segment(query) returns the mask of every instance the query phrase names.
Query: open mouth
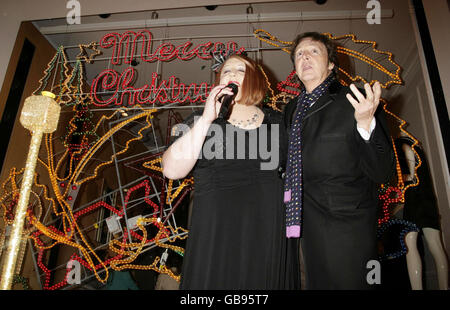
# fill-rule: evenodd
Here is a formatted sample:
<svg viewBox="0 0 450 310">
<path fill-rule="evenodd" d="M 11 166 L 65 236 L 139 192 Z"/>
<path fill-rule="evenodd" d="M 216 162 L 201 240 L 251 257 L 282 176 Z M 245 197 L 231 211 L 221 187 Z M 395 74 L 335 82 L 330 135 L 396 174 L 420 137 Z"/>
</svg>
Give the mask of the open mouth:
<svg viewBox="0 0 450 310">
<path fill-rule="evenodd" d="M 235 84 L 239 86 L 241 86 L 239 82 L 235 81 L 231 81 L 227 84 L 231 84 L 231 83 Z"/>
</svg>

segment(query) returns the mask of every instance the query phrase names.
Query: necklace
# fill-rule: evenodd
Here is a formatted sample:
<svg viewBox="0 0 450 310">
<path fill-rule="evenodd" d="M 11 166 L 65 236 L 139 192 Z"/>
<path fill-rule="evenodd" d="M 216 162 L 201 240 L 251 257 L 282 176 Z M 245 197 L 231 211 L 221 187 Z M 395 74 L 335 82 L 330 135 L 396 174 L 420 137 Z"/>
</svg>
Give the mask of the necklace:
<svg viewBox="0 0 450 310">
<path fill-rule="evenodd" d="M 249 127 L 257 122 L 259 118 L 259 116 L 256 112 L 252 117 L 246 120 L 244 120 L 230 119 L 230 123 L 235 126 L 244 128 Z"/>
</svg>

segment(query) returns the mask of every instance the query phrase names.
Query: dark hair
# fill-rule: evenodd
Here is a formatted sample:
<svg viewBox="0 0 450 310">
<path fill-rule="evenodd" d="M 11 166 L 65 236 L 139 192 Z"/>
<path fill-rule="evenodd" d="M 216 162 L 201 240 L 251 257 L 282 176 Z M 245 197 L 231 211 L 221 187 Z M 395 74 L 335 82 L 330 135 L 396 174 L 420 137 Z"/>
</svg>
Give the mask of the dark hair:
<svg viewBox="0 0 450 310">
<path fill-rule="evenodd" d="M 302 40 L 306 38 L 310 38 L 315 41 L 321 42 L 326 47 L 328 58 L 329 63 L 333 63 L 334 67 L 332 71 L 335 76 L 337 76 L 338 66 L 338 61 L 335 43 L 327 36 L 323 34 L 316 32 L 305 32 L 298 35 L 294 40 L 291 46 L 290 51 L 290 56 L 291 60 L 295 68 L 295 50 Z"/>
<path fill-rule="evenodd" d="M 229 57 L 224 63 L 216 75 L 216 85 L 218 84 L 222 72 L 223 66 L 229 59 L 234 58 L 239 59 L 245 63 L 246 67 L 245 76 L 242 85 L 242 93 L 240 103 L 246 105 L 254 105 L 261 106 L 268 87 L 265 81 L 265 78 L 257 62 L 250 58 L 244 55 L 237 54 Z"/>
</svg>

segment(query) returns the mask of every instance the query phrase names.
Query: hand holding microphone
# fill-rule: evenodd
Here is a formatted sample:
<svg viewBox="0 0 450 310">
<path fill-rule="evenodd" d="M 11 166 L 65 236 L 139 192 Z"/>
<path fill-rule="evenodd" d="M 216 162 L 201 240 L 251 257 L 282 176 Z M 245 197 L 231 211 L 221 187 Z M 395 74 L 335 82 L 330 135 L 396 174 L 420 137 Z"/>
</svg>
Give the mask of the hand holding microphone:
<svg viewBox="0 0 450 310">
<path fill-rule="evenodd" d="M 235 97 L 238 92 L 238 85 L 234 83 L 230 82 L 228 85 L 220 84 L 214 87 L 209 94 L 205 104 L 205 108 L 202 116 L 204 120 L 208 123 L 212 123 L 216 119 L 220 117 L 223 119 L 231 114 L 230 106 L 231 106 Z"/>
<path fill-rule="evenodd" d="M 238 87 L 239 86 L 234 83 L 230 83 L 226 86 L 229 87 L 233 93 L 232 95 L 228 95 L 228 94 L 222 96 L 219 100 L 221 102 L 221 106 L 220 111 L 218 115 L 218 118 L 222 118 L 223 119 L 228 120 L 229 117 L 231 113 L 230 105 L 231 105 L 238 92 Z"/>
</svg>

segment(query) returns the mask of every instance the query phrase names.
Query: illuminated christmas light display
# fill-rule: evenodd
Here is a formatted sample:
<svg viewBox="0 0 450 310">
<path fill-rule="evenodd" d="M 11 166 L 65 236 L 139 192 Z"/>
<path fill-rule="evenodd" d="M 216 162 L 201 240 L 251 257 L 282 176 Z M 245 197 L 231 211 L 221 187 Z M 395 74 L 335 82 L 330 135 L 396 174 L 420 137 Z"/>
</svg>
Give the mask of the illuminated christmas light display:
<svg viewBox="0 0 450 310">
<path fill-rule="evenodd" d="M 238 43 L 230 41 L 226 43 L 209 41 L 205 43 L 201 43 L 194 47 L 191 41 L 186 42 L 176 46 L 169 42 L 162 44 L 155 48 L 154 52 L 151 51 L 152 45 L 152 33 L 147 30 L 142 30 L 137 33 L 133 31 L 127 31 L 121 34 L 115 32 L 106 34 L 100 41 L 100 46 L 105 49 L 112 48 L 113 50 L 111 58 L 111 63 L 115 65 L 120 64 L 123 53 L 125 59 L 124 63 L 130 64 L 134 58 L 138 44 L 141 44 L 140 59 L 145 62 L 166 61 L 170 61 L 176 58 L 185 61 L 191 60 L 196 57 L 204 60 L 208 60 L 212 58 L 212 53 L 219 52 L 225 55 L 232 51 L 236 53 L 242 52 L 244 48 L 238 48 Z"/>
<path fill-rule="evenodd" d="M 227 54 L 230 50 L 237 53 L 245 51 L 234 42 L 206 42 L 195 44 L 190 41 L 175 45 L 167 41 L 152 50 L 152 34 L 146 30 L 138 32 L 110 33 L 104 36 L 99 43 L 80 44 L 74 65 L 70 67 L 64 46 L 59 47 L 44 73 L 34 94 L 47 90 L 56 94 L 55 100 L 61 107 L 70 111 L 73 116 L 62 128 L 66 128 L 60 141 L 64 147 L 62 152 L 55 152 L 55 144 L 58 140 L 51 133 L 43 135 L 45 156 L 36 159 L 50 181 L 48 185 L 40 184 L 35 173 L 31 192 L 32 202 L 27 206 L 26 223 L 23 240 L 30 239 L 37 250 L 37 265 L 43 273 L 43 289 L 50 290 L 60 289 L 69 285 L 66 278 L 70 270 L 66 268 L 64 280 L 51 284 L 52 275 L 56 272 L 46 264 L 46 253 L 59 245 L 72 249 L 70 259 L 75 260 L 95 275 L 98 282 L 105 284 L 109 276 L 109 268 L 118 271 L 127 269 L 152 270 L 167 274 L 179 282 L 180 276 L 175 274 L 162 263 L 158 255 L 150 265 L 138 265 L 133 262 L 151 245 L 170 250 L 173 255 L 183 255 L 184 249 L 175 243 L 186 238 L 189 232 L 185 229 L 177 226 L 173 218 L 174 213 L 192 188 L 194 181 L 191 177 L 177 181 L 165 179 L 162 173 L 160 148 L 137 158 L 121 161 L 124 156 L 134 151 L 134 146 L 142 142 L 143 138 L 149 130 L 154 130 L 152 120 L 159 107 L 169 104 L 181 105 L 204 102 L 213 85 L 205 82 L 186 84 L 182 83 L 173 75 L 161 80 L 156 72 L 150 75 L 148 84 L 136 88 L 133 84 L 137 70 L 129 66 L 121 74 L 109 68 L 98 75 L 89 87 L 83 78 L 86 65 L 93 63 L 102 50 L 112 48 L 111 64 L 130 64 L 137 55 L 144 62 L 188 61 L 197 58 L 210 61 L 214 52 Z M 96 187 L 95 183 L 106 168 L 120 165 L 129 168 L 144 178 L 137 179 L 125 186 L 120 185 L 113 193 L 123 196 L 122 201 L 106 202 L 104 197 L 81 206 L 73 192 L 89 186 Z M 115 255 L 108 258 L 103 258 L 87 236 L 87 227 L 82 226 L 83 219 L 91 216 L 104 209 L 112 216 L 118 216 L 122 231 L 103 246 Z M 401 83 L 398 65 L 392 61 L 392 53 L 375 50 L 376 42 L 372 41 L 356 40 L 354 34 L 338 37 L 326 34 L 334 40 L 372 46 L 373 52 L 379 55 L 383 54 L 394 70 L 362 53 L 344 46 L 338 49 L 338 53 L 347 55 L 374 68 L 387 78 L 382 84 L 384 88 Z M 390 211 L 392 204 L 404 201 L 404 193 L 406 189 L 419 183 L 404 186 L 397 159 L 398 183 L 394 186 L 383 185 L 380 189 L 383 216 L 378 220 L 380 237 L 390 225 L 404 225 L 406 230 L 415 228 L 408 223 L 392 221 Z M 3 182 L 0 204 L 6 226 L 11 225 L 16 212 L 19 188 L 19 177 L 23 175 L 24 169 L 12 168 L 9 177 Z M 275 110 L 299 93 L 300 83 L 294 81 L 295 72 L 291 72 L 284 82 L 277 83 L 277 94 L 261 66 L 269 91 L 265 103 Z M 125 219 L 132 197 L 139 196 L 150 213 L 137 221 L 135 228 L 131 229 Z M 259 29 L 253 33 L 258 39 L 287 52 L 291 42 L 278 39 L 265 30 Z M 170 130 L 179 120 L 170 109 L 168 119 L 165 147 L 169 144 Z M 340 81 L 345 85 L 350 81 L 368 81 L 368 77 L 352 76 L 343 68 L 339 68 L 345 79 Z M 53 217 L 59 219 L 61 224 L 59 228 L 42 219 L 42 210 L 50 210 Z M 383 100 L 383 109 L 399 123 L 401 131 L 413 138 L 403 127 L 406 122 L 387 109 L 387 103 Z M 125 137 L 121 144 L 112 141 L 133 126 L 137 127 L 133 134 Z M 111 115 L 107 112 L 96 118 L 94 109 L 106 107 L 114 109 Z M 25 242 L 18 259 L 18 267 L 22 264 Z M 25 282 L 16 272 L 15 281 Z M 6 233 L 2 232 L 0 242 L 5 242 Z M 99 222 L 92 225 L 95 230 L 100 229 Z M 107 97 L 98 95 L 109 91 Z M 57 83 L 50 86 L 51 79 Z M 144 105 L 153 105 L 150 110 Z"/>
<path fill-rule="evenodd" d="M 6 290 L 11 289 L 12 282 L 17 262 L 19 261 L 18 256 L 22 241 L 22 236 L 34 174 L 36 167 L 38 155 L 44 133 L 50 133 L 56 130 L 60 112 L 60 106 L 53 100 L 54 95 L 50 93 L 39 96 L 31 96 L 26 99 L 20 117 L 20 123 L 27 129 L 31 131 L 32 135 L 22 182 L 10 237 L 1 279 L 1 289 Z"/>
<path fill-rule="evenodd" d="M 134 68 L 129 67 L 120 75 L 114 70 L 109 69 L 104 71 L 93 81 L 91 89 L 91 95 L 94 100 L 93 104 L 99 107 L 103 107 L 111 105 L 118 106 L 128 106 L 152 104 L 162 105 L 169 103 L 192 103 L 199 102 L 204 103 L 210 91 L 213 86 L 206 83 L 200 83 L 199 85 L 192 83 L 188 86 L 183 83 L 177 82 L 178 79 L 174 76 L 170 76 L 168 80 L 159 80 L 157 72 L 152 73 L 150 85 L 145 85 L 139 88 L 135 88 L 129 85 L 133 84 L 136 71 Z M 107 99 L 101 99 L 97 94 L 99 93 L 107 93 L 111 96 Z"/>
<path fill-rule="evenodd" d="M 341 54 L 351 57 L 375 69 L 384 74 L 378 79 L 372 79 L 369 81 L 365 78 L 359 75 L 352 76 L 346 68 L 338 67 L 339 72 L 343 74 L 344 78 L 340 78 L 340 82 L 344 85 L 357 82 L 368 83 L 371 85 L 378 81 L 381 87 L 386 88 L 392 84 L 402 84 L 402 81 L 399 75 L 401 68 L 397 63 L 392 60 L 392 53 L 385 51 L 381 51 L 376 48 L 377 43 L 375 41 L 363 40 L 358 40 L 354 34 L 349 34 L 336 37 L 329 33 L 322 33 L 336 42 L 336 51 L 338 55 Z M 279 39 L 263 29 L 256 29 L 253 34 L 258 39 L 276 47 L 282 47 L 282 51 L 290 54 L 290 50 L 289 48 L 292 43 L 291 41 L 284 41 Z M 378 57 L 381 55 L 387 56 L 382 59 L 387 61 L 387 65 L 393 66 L 391 70 L 387 68 L 382 63 L 354 49 L 343 46 L 344 44 L 349 45 L 348 41 L 352 43 L 357 47 L 361 45 L 363 50 L 367 45 L 371 47 L 372 51 Z M 279 86 L 288 85 L 298 89 L 300 85 L 299 83 L 293 83 L 289 81 L 295 76 L 295 72 L 293 70 L 286 81 Z M 386 82 L 380 81 L 381 77 L 387 78 Z M 293 93 L 297 95 L 300 93 L 294 90 Z"/>
</svg>

